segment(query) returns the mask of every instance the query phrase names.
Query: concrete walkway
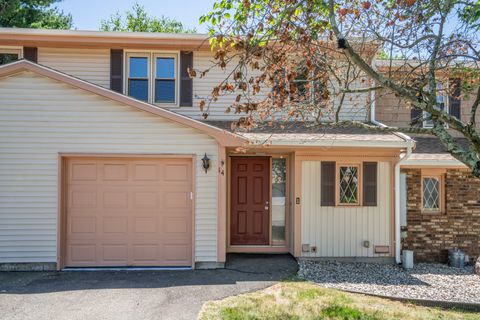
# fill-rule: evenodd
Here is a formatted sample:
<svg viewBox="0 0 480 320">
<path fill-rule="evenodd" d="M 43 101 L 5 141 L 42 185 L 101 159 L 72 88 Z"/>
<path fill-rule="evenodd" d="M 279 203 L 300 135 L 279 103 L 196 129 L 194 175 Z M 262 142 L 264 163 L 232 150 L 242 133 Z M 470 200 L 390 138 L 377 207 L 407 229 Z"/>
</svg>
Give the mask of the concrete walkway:
<svg viewBox="0 0 480 320">
<path fill-rule="evenodd" d="M 262 289 L 297 272 L 297 262 L 289 255 L 229 255 L 226 269 L 185 271 L 127 271 L 107 272 L 103 271 L 87 272 L 0 272 L 0 319 L 16 320 L 21 319 L 49 320 L 66 319 L 72 320 L 81 319 L 113 319 L 117 320 L 130 319 L 140 320 L 145 319 L 195 319 L 205 301 L 221 299 L 229 296 Z"/>
</svg>

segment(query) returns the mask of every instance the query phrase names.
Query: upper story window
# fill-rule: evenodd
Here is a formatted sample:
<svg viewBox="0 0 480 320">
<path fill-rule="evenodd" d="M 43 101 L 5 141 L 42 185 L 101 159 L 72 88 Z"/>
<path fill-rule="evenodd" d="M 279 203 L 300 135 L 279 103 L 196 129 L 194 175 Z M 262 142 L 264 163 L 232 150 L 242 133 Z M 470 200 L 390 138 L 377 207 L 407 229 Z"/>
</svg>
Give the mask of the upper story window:
<svg viewBox="0 0 480 320">
<path fill-rule="evenodd" d="M 17 60 L 21 58 L 21 52 L 22 50 L 18 48 L 0 48 L 0 65 L 6 64 Z"/>
<path fill-rule="evenodd" d="M 443 87 L 442 83 L 437 83 L 436 91 L 437 93 L 436 100 L 436 104 L 435 108 L 444 112 L 449 113 L 448 104 L 448 96 L 445 91 Z M 434 120 L 430 119 L 430 114 L 424 110 L 423 115 L 423 128 L 433 128 L 434 124 Z"/>
<path fill-rule="evenodd" d="M 290 96 L 290 101 L 293 101 L 301 103 L 316 103 L 320 101 L 322 93 L 325 87 L 325 83 L 318 79 L 312 80 L 313 72 L 311 72 L 305 67 L 299 67 L 297 71 L 297 76 L 289 82 L 295 87 L 293 89 L 291 86 L 290 91 L 295 90 L 295 95 Z"/>
<path fill-rule="evenodd" d="M 132 53 L 126 54 L 127 74 L 126 76 L 127 82 L 126 86 L 127 90 L 126 94 L 137 99 L 151 103 L 177 105 L 178 103 L 178 84 L 177 77 L 178 71 L 177 54 L 167 54 L 150 52 Z"/>
</svg>

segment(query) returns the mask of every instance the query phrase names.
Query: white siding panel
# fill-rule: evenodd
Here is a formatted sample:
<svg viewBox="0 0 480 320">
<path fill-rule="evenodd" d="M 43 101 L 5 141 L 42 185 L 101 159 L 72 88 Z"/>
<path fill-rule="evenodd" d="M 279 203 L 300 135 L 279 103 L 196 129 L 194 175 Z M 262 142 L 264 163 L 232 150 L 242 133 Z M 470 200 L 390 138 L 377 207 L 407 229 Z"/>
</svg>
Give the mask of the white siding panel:
<svg viewBox="0 0 480 320">
<path fill-rule="evenodd" d="M 230 63 L 224 71 L 220 67 L 211 68 L 215 63 L 212 52 L 202 51 L 195 51 L 193 64 L 195 69 L 203 71 L 212 68 L 202 79 L 198 77 L 193 79 L 193 107 L 182 107 L 178 108 L 178 112 L 197 119 L 203 119 L 202 114 L 198 106 L 198 105 L 201 100 L 210 96 L 214 87 L 218 85 L 227 78 L 235 66 L 235 63 Z M 234 114 L 234 112 L 228 113 L 225 112 L 228 107 L 233 103 L 235 97 L 238 93 L 234 94 L 222 96 L 216 101 L 210 104 L 208 120 L 230 120 L 245 116 L 245 114 Z M 251 97 L 254 99 L 262 100 L 266 97 L 262 94 L 259 94 Z"/>
<path fill-rule="evenodd" d="M 374 254 L 374 245 L 391 245 L 390 238 L 391 227 L 390 166 L 389 162 L 378 162 L 378 177 L 377 196 L 378 202 L 376 207 L 324 207 L 320 206 L 321 182 L 321 161 L 302 161 L 302 178 L 301 191 L 302 195 L 301 228 L 302 244 L 309 244 L 317 247 L 317 253 L 307 252 L 302 252 L 302 256 L 307 257 L 366 257 L 385 256 L 385 254 Z M 370 248 L 365 248 L 362 244 L 366 240 L 370 241 Z"/>
<path fill-rule="evenodd" d="M 40 47 L 38 50 L 38 63 L 79 78 L 107 88 L 110 88 L 110 53 L 109 49 L 93 49 L 71 48 L 46 48 Z"/>
<path fill-rule="evenodd" d="M 214 139 L 198 131 L 151 114 L 111 101 L 81 90 L 28 72 L 0 79 L 0 262 L 56 262 L 58 171 L 58 153 L 131 153 L 154 154 L 196 154 L 196 170 L 195 227 L 196 231 L 195 246 L 196 261 L 216 261 L 217 244 L 217 171 L 212 169 L 206 175 L 200 161 L 206 151 L 212 161 L 211 167 L 216 168 L 218 147 Z"/>
</svg>

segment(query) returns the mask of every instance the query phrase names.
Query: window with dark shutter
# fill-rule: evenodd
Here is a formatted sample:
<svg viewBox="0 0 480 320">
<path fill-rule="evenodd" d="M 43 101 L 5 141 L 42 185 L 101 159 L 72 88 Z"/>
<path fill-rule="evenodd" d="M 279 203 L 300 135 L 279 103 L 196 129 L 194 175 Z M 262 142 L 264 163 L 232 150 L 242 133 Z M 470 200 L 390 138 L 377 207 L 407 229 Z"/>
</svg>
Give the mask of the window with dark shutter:
<svg viewBox="0 0 480 320">
<path fill-rule="evenodd" d="M 35 47 L 24 47 L 23 50 L 23 58 L 32 62 L 37 63 L 38 61 L 38 49 Z"/>
<path fill-rule="evenodd" d="M 452 116 L 458 118 L 456 119 L 461 119 L 461 102 L 460 98 L 461 92 L 461 80 L 459 79 L 450 79 L 449 82 L 450 89 L 449 100 L 449 114 Z"/>
<path fill-rule="evenodd" d="M 364 162 L 363 165 L 363 206 L 377 206 L 377 162 Z"/>
<path fill-rule="evenodd" d="M 336 175 L 335 177 L 336 163 L 334 162 L 321 162 L 321 206 L 335 206 L 335 183 Z"/>
<path fill-rule="evenodd" d="M 123 93 L 123 49 L 111 49 L 110 62 L 111 66 L 110 69 L 110 89 L 119 93 Z"/>
<path fill-rule="evenodd" d="M 410 112 L 411 114 L 411 125 L 414 127 L 421 127 L 422 125 L 423 114 L 422 110 L 415 107 L 412 107 Z"/>
<path fill-rule="evenodd" d="M 188 68 L 193 68 L 193 52 L 182 51 L 180 54 L 180 106 L 193 106 L 193 80 L 189 76 L 188 72 Z"/>
</svg>

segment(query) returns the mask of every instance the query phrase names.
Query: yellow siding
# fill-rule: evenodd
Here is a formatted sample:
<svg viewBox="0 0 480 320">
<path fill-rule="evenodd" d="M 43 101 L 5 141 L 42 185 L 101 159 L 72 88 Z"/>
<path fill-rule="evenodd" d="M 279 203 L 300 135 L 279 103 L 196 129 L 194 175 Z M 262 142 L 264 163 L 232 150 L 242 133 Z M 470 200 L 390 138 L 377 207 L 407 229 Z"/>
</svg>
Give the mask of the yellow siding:
<svg viewBox="0 0 480 320">
<path fill-rule="evenodd" d="M 390 231 L 391 225 L 390 193 L 391 189 L 390 176 L 390 163 L 381 161 L 378 166 L 378 191 L 377 198 L 379 204 L 375 207 L 320 207 L 321 169 L 321 161 L 302 161 L 302 181 L 301 188 L 302 192 L 301 213 L 301 243 L 317 247 L 317 253 L 302 252 L 302 256 L 307 257 L 368 257 L 383 256 L 374 253 L 374 245 L 391 245 Z M 363 247 L 363 241 L 370 240 L 370 248 Z"/>
<path fill-rule="evenodd" d="M 196 261 L 216 261 L 217 242 L 217 169 L 217 143 L 210 137 L 195 130 L 142 111 L 132 108 L 29 72 L 24 72 L 0 80 L 0 262 L 56 262 L 58 169 L 58 153 L 132 153 L 155 154 L 196 154 L 196 221 L 195 226 L 196 232 L 195 245 Z M 212 160 L 210 171 L 206 175 L 201 166 L 201 158 L 206 152 Z"/>
<path fill-rule="evenodd" d="M 40 47 L 38 50 L 38 63 L 79 78 L 86 81 L 108 88 L 110 87 L 110 53 L 109 49 L 92 49 L 70 48 L 44 48 Z"/>
</svg>

